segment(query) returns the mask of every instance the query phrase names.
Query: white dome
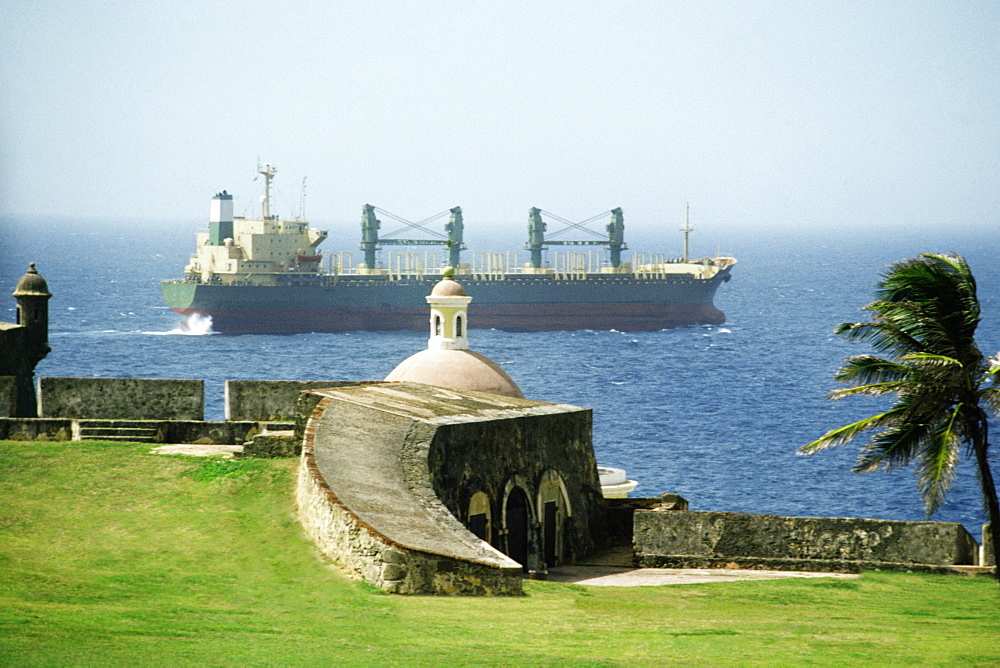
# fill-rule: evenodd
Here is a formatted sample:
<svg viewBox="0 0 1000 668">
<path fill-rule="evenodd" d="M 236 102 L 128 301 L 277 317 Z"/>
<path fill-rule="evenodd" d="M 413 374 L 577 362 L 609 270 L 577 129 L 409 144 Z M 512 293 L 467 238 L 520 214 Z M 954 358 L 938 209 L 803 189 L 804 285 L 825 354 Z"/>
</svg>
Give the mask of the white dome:
<svg viewBox="0 0 1000 668">
<path fill-rule="evenodd" d="M 447 350 L 428 349 L 416 353 L 399 364 L 385 379 L 386 381 L 419 383 L 457 390 L 469 390 L 519 398 L 524 396 L 512 379 L 495 363 L 487 357 L 474 351 L 461 349 Z"/>
<path fill-rule="evenodd" d="M 466 297 L 467 295 L 462 285 L 447 275 L 443 280 L 439 281 L 433 288 L 431 294 L 432 297 Z"/>
</svg>

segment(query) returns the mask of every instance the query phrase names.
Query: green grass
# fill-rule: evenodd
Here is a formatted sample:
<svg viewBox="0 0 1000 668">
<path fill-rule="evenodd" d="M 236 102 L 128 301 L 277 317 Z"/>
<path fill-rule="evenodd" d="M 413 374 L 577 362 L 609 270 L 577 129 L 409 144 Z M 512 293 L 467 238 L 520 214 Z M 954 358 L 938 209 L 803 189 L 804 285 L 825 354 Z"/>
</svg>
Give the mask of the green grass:
<svg viewBox="0 0 1000 668">
<path fill-rule="evenodd" d="M 226 460 L 150 455 L 148 444 L 0 442 L 0 665 L 270 665 L 485 664 L 516 665 L 811 664 L 1000 664 L 1000 588 L 991 580 L 960 577 L 875 573 L 858 580 L 788 580 L 631 588 L 602 588 L 533 581 L 525 582 L 526 596 L 517 598 L 393 597 L 348 580 L 318 559 L 292 515 L 295 460 Z"/>
</svg>

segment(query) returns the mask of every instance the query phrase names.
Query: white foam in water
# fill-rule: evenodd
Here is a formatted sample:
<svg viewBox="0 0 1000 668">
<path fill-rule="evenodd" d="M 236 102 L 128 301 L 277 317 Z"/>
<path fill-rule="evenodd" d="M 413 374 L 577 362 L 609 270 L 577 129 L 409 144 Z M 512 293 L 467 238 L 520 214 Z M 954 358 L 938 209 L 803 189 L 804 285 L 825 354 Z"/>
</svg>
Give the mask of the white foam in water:
<svg viewBox="0 0 1000 668">
<path fill-rule="evenodd" d="M 182 335 L 195 336 L 217 334 L 212 329 L 212 317 L 210 316 L 198 313 L 194 313 L 184 317 L 178 328 L 165 332 L 145 332 L 146 334 L 157 335 Z"/>
</svg>

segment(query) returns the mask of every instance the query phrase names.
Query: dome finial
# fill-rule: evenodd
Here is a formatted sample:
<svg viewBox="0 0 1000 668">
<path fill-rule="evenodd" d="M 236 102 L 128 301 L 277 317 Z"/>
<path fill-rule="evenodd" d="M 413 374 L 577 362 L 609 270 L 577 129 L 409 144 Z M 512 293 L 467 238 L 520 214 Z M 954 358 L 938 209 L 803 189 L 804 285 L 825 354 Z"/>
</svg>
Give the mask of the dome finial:
<svg viewBox="0 0 1000 668">
<path fill-rule="evenodd" d="M 45 280 L 37 271 L 35 262 L 30 262 L 28 270 L 19 280 L 13 293 L 13 297 L 51 297 Z"/>
<path fill-rule="evenodd" d="M 455 272 L 454 267 L 449 266 L 444 269 L 442 273 L 444 278 L 446 279 L 455 280 L 453 279 Z"/>
</svg>

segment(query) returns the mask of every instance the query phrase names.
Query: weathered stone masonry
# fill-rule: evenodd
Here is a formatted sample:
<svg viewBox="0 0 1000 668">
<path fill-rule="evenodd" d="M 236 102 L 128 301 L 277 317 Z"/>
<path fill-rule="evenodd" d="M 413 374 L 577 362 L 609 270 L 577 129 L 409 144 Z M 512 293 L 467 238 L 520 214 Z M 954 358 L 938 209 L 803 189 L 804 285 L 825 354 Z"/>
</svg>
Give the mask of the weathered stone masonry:
<svg viewBox="0 0 1000 668">
<path fill-rule="evenodd" d="M 576 407 L 405 383 L 376 383 L 314 391 L 300 400 L 300 410 L 314 406 L 303 430 L 304 441 L 298 492 L 300 520 L 323 554 L 354 576 L 396 593 L 519 594 L 524 567 L 581 556 L 593 547 L 594 536 L 600 534 L 601 499 L 590 439 L 590 412 Z M 525 503 L 511 504 L 512 497 Z"/>
<path fill-rule="evenodd" d="M 790 517 L 722 512 L 636 510 L 634 517 L 634 544 L 637 564 L 641 566 L 687 568 L 727 567 L 854 572 L 871 569 L 928 570 L 945 565 L 973 565 L 977 563 L 978 544 L 961 524 L 940 522 L 908 522 L 870 519 Z"/>
</svg>

